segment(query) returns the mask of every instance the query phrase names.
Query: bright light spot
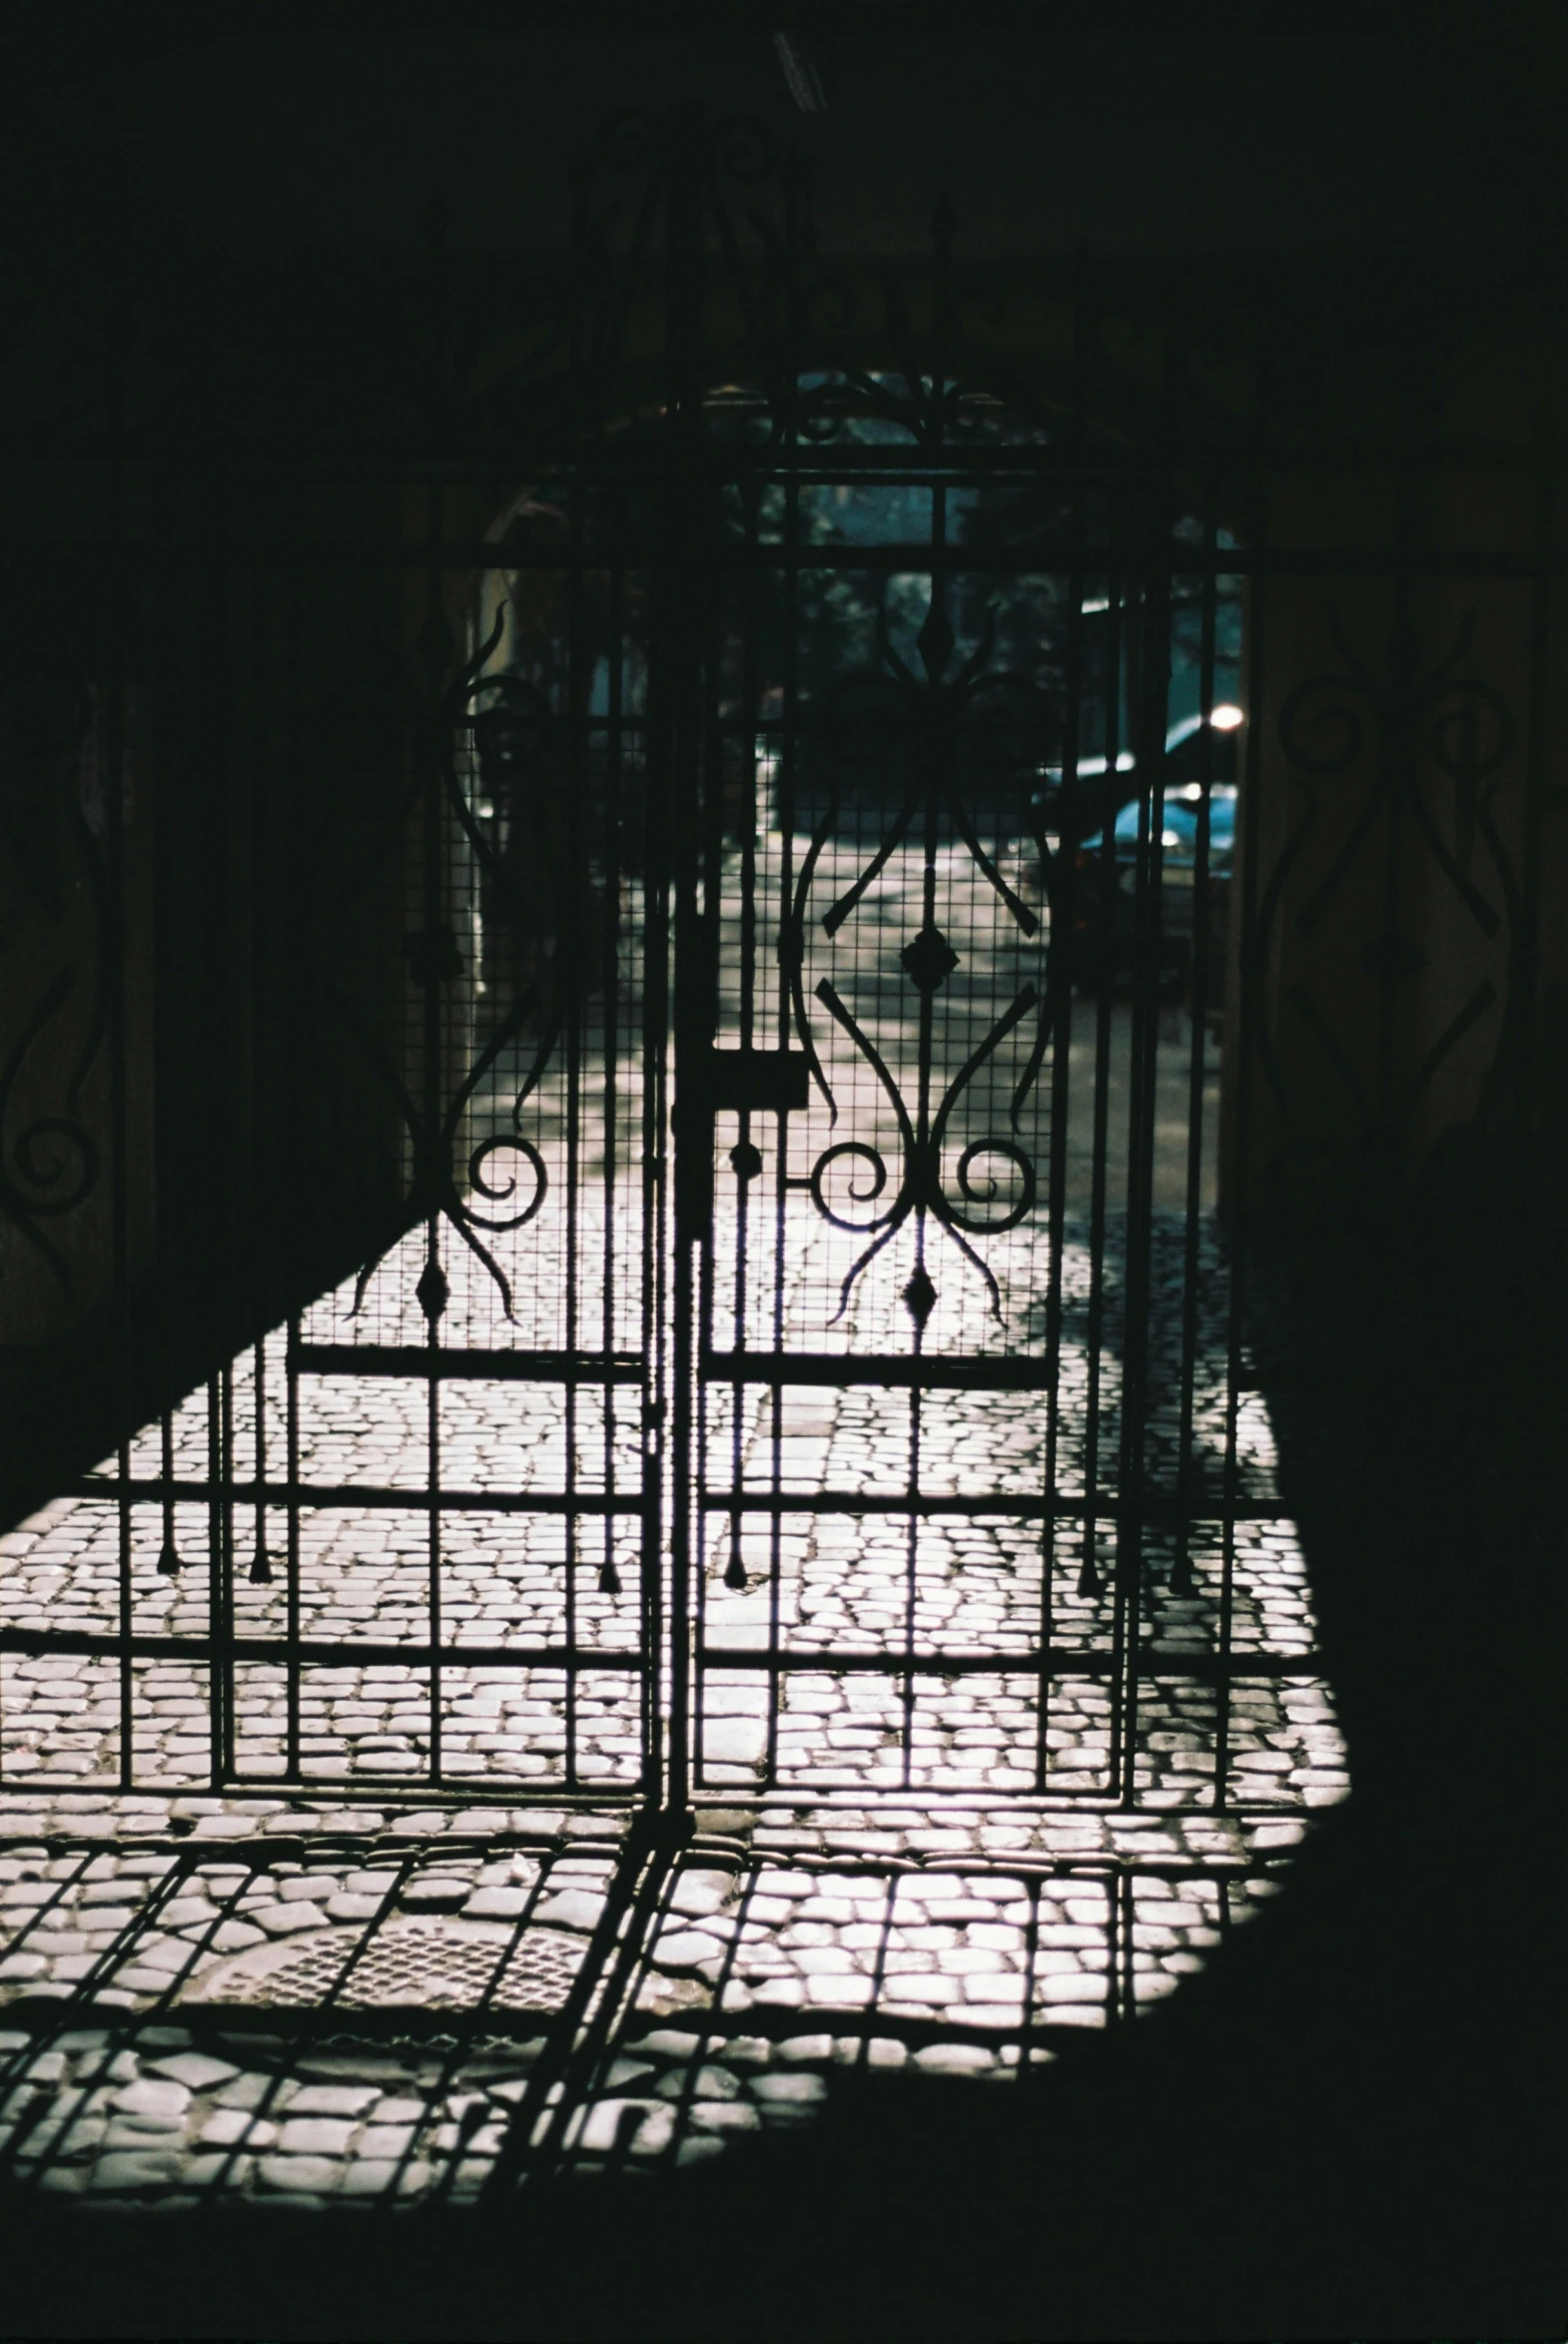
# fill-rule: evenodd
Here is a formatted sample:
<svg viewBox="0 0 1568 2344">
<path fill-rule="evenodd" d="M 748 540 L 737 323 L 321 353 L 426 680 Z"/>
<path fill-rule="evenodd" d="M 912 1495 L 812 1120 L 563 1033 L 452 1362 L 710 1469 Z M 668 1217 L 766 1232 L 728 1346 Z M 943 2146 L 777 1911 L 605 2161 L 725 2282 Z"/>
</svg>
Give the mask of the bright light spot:
<svg viewBox="0 0 1568 2344">
<path fill-rule="evenodd" d="M 1224 731 L 1231 731 L 1238 728 L 1244 720 L 1243 711 L 1233 704 L 1218 704 L 1211 710 L 1209 721 L 1212 727 Z"/>
</svg>

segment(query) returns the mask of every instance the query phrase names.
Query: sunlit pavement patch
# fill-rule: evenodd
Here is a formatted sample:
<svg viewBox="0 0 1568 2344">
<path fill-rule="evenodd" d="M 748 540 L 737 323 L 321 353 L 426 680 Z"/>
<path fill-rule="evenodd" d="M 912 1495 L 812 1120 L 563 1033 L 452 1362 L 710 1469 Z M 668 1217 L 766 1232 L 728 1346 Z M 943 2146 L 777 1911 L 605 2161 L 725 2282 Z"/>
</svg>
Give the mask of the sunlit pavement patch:
<svg viewBox="0 0 1568 2344">
<path fill-rule="evenodd" d="M 717 1816 L 672 1866 L 646 1861 L 635 1894 L 614 1896 L 618 1852 L 606 1818 L 574 1818 L 580 1838 L 524 1847 L 381 1839 L 270 1861 L 264 1834 L 245 1841 L 245 1860 L 205 1842 L 174 1852 L 14 1845 L 0 1861 L 0 1911 L 20 1957 L 1 1983 L 15 2023 L 0 2033 L 0 2166 L 8 2189 L 174 2208 L 218 2201 L 274 2206 L 467 2204 L 559 2174 L 649 2173 L 706 2161 L 752 2136 L 809 2127 L 839 2094 L 898 2071 L 1002 2089 L 1020 2086 L 1077 2032 L 1127 2026 L 1204 1964 L 1277 1889 L 1306 1821 L 1014 1814 L 758 1810 L 744 1839 Z"/>
</svg>

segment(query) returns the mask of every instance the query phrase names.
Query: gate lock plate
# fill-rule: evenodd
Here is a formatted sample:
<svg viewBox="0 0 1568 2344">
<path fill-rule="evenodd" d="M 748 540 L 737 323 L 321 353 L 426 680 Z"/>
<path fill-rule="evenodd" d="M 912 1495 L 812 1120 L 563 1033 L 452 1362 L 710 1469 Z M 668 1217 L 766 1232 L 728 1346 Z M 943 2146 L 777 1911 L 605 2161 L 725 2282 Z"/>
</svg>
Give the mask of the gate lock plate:
<svg viewBox="0 0 1568 2344">
<path fill-rule="evenodd" d="M 775 1113 L 804 1110 L 809 1104 L 809 1075 L 806 1054 L 784 1050 L 710 1050 L 695 1060 L 696 1089 L 704 1113 L 734 1112 Z"/>
</svg>

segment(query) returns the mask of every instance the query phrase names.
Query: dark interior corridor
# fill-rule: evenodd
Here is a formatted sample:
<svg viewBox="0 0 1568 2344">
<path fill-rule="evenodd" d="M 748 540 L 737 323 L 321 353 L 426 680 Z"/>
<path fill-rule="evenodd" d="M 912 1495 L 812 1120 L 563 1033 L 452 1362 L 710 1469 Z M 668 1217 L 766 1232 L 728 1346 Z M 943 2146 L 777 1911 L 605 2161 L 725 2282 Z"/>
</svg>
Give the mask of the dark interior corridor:
<svg viewBox="0 0 1568 2344">
<path fill-rule="evenodd" d="M 1549 10 L 1335 6 L 1292 28 L 1126 6 L 733 8 L 529 4 L 231 27 L 159 13 L 96 48 L 39 15 L 3 36 L 8 337 L 0 406 L 0 2333 L 22 2337 L 1548 2337 L 1567 2314 L 1562 1751 L 1568 990 L 1564 35 Z"/>
</svg>

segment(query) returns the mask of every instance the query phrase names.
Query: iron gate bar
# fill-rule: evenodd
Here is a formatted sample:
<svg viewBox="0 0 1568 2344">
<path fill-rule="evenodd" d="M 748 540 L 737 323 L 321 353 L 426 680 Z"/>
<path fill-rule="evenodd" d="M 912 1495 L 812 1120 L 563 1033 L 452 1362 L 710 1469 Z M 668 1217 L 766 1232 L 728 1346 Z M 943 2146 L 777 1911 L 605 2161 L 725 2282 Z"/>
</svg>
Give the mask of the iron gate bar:
<svg viewBox="0 0 1568 2344">
<path fill-rule="evenodd" d="M 914 1662 L 901 1648 L 870 1654 L 849 1647 L 804 1648 L 783 1645 L 703 1648 L 709 1666 L 808 1670 L 812 1673 L 917 1669 L 918 1673 L 1038 1674 L 1044 1658 L 1058 1675 L 1113 1674 L 1120 1663 L 1107 1647 L 989 1648 L 982 1654 L 916 1650 Z M 642 1668 L 642 1657 L 635 1648 L 598 1647 L 445 1645 L 271 1639 L 257 1638 L 234 1648 L 247 1661 L 278 1662 L 293 1656 L 310 1665 L 406 1664 L 411 1668 L 441 1664 L 518 1668 L 578 1668 L 586 1673 L 624 1674 Z M 1218 1655 L 1183 1646 L 1141 1646 L 1136 1656 L 1146 1675 L 1216 1675 L 1263 1680 L 1319 1675 L 1325 1663 L 1321 1653 L 1238 1650 Z M 114 1632 L 0 1630 L 0 1651 L 114 1657 L 122 1647 Z M 137 1635 L 130 1640 L 133 1658 L 219 1659 L 232 1649 L 213 1637 Z M 602 1803 L 626 1796 L 631 1784 L 606 1778 L 583 1789 Z M 450 1792 L 472 1800 L 475 1783 L 511 1782 L 511 1776 L 454 1781 Z M 298 1778 L 274 1775 L 254 1779 L 258 1788 L 300 1788 Z M 377 1775 L 376 1785 L 411 1778 Z M 311 1775 L 307 1786 L 339 1779 Z M 1017 1799 L 1017 1792 L 990 1794 Z"/>
<path fill-rule="evenodd" d="M 1073 986 L 1058 987 L 1056 1045 L 1050 1076 L 1051 1122 L 1049 1149 L 1048 1252 L 1044 1357 L 1048 1373 L 1041 1484 L 1048 1510 L 1041 1541 L 1041 1576 L 1038 1635 L 1042 1661 L 1035 1689 L 1035 1789 L 1045 1792 L 1050 1752 L 1052 1661 L 1056 1632 L 1057 1531 L 1061 1434 L 1061 1384 L 1067 1215 L 1067 1147 L 1074 1009 Z M 1069 804 L 1078 792 L 1085 687 L 1084 662 L 1088 518 L 1085 477 L 1081 468 L 1072 475 L 1069 532 L 1067 670 L 1063 710 L 1061 787 Z M 1073 274 L 1070 450 L 1081 462 L 1090 444 L 1086 319 L 1087 255 L 1080 253 Z M 1113 770 L 1114 747 L 1108 735 L 1106 771 Z M 1036 1953 L 1032 1924 L 1030 1951 L 1032 1972 Z M 1112 608 L 1112 581 L 1108 578 L 1108 617 Z M 1092 1471 L 1086 1475 L 1086 1493 L 1096 1478 Z"/>
<path fill-rule="evenodd" d="M 288 1354 L 300 1372 L 324 1375 L 386 1375 L 454 1380 L 458 1379 L 511 1380 L 594 1385 L 642 1383 L 647 1363 L 635 1354 L 554 1353 L 519 1350 L 471 1348 L 439 1351 L 433 1360 L 427 1351 L 403 1346 L 302 1343 Z"/>
<path fill-rule="evenodd" d="M 1200 1493 L 1189 1501 L 1156 1494 L 1123 1496 L 1112 1490 L 1027 1497 L 1019 1494 L 832 1491 L 760 1490 L 745 1485 L 735 1490 L 711 1489 L 702 1494 L 703 1508 L 716 1513 L 873 1514 L 883 1512 L 962 1516 L 979 1515 L 1042 1520 L 1083 1517 L 1114 1518 L 1123 1514 L 1158 1525 L 1195 1523 L 1218 1525 L 1225 1511 L 1216 1499 L 1205 1505 Z M 1238 1522 L 1293 1522 L 1293 1514 L 1282 1506 L 1240 1506 L 1231 1515 Z"/>
<path fill-rule="evenodd" d="M 739 1384 L 863 1386 L 885 1388 L 907 1388 L 1003 1390 L 1049 1390 L 1046 1362 L 1038 1358 L 1007 1354 L 967 1356 L 862 1352 L 835 1353 L 708 1351 L 702 1369 L 712 1380 Z"/>
<path fill-rule="evenodd" d="M 1038 1676 L 1045 1666 L 1053 1676 L 1118 1676 L 1128 1669 L 1148 1677 L 1269 1681 L 1312 1674 L 1322 1667 L 1322 1656 L 1309 1652 L 1283 1655 L 1240 1651 L 1216 1654 L 1181 1646 L 1141 1646 L 1132 1659 L 1104 1647 L 993 1647 L 980 1654 L 888 1646 L 873 1654 L 838 1645 L 817 1650 L 786 1644 L 773 1648 L 746 1646 L 704 1647 L 708 1666 L 776 1672 L 876 1674 Z M 970 1786 L 936 1786 L 921 1795 L 986 1796 L 1018 1799 L 1017 1791 L 981 1792 Z"/>
<path fill-rule="evenodd" d="M 1241 908 L 1236 1019 L 1238 1046 L 1235 1085 L 1235 1161 L 1244 1168 L 1248 1161 L 1257 1024 L 1256 948 L 1257 944 L 1261 726 L 1245 727 L 1245 760 L 1240 800 Z M 1231 1209 L 1231 1271 L 1226 1333 L 1226 1371 L 1223 1487 L 1229 1506 L 1239 1495 L 1239 1409 L 1245 1325 L 1247 1252 L 1250 1223 L 1248 1181 L 1240 1179 Z M 1267 573 L 1260 571 L 1254 581 L 1248 608 L 1246 706 L 1260 707 L 1266 672 L 1264 660 L 1268 606 Z M 1235 1522 L 1228 1510 L 1223 1524 L 1218 1629 L 1221 1645 L 1228 1645 L 1233 1617 L 1235 1566 Z M 1217 1812 L 1225 1805 L 1231 1723 L 1227 1686 L 1221 1687 L 1216 1704 L 1212 1805 Z M 1268 542 L 1268 505 L 1263 483 L 1254 480 L 1247 536 L 1261 553 Z"/>
<path fill-rule="evenodd" d="M 1167 478 L 1173 468 L 1236 482 L 1258 477 L 1385 476 L 1396 466 L 1415 481 L 1438 474 L 1554 478 L 1568 470 L 1568 450 L 1548 439 L 1532 447 L 1430 436 L 1393 448 L 1386 442 L 1270 440 L 1163 431 L 1156 451 L 1102 439 L 1081 450 L 1071 443 L 1070 392 L 1052 412 L 1061 440 L 1042 438 L 1017 449 L 973 444 L 947 454 L 911 441 L 879 448 L 858 441 L 844 453 L 843 473 L 856 478 L 903 470 L 928 478 L 1093 476 L 1135 481 Z M 139 463 L 159 466 L 162 477 L 194 488 L 205 481 L 252 489 L 330 484 L 394 485 L 430 476 L 404 454 L 369 463 L 351 443 L 338 455 L 286 450 L 268 461 L 232 441 L 201 442 L 187 427 L 179 441 L 127 434 L 112 443 L 79 433 L 51 448 L 43 434 L 0 440 L 0 453 L 22 450 L 41 469 L 99 458 L 129 472 Z M 557 441 L 532 443 L 526 468 L 542 482 L 585 462 L 606 482 L 638 480 L 654 469 L 643 450 Z M 474 442 L 433 459 L 446 483 L 487 487 L 514 474 L 520 449 L 529 449 L 525 427 L 487 445 Z M 720 481 L 783 476 L 776 446 L 751 456 L 728 445 L 709 449 L 707 474 Z M 255 538 L 237 530 L 221 542 L 244 559 L 284 559 L 320 541 L 285 533 Z M 152 542 L 127 523 L 122 538 L 105 529 L 72 542 L 141 561 Z M 167 565 L 202 557 L 209 540 L 197 525 L 171 543 L 159 538 L 152 560 Z M 809 486 L 840 477 L 839 463 L 805 448 L 797 474 Z M 469 540 L 456 531 L 442 546 L 475 544 L 477 562 L 512 567 L 491 540 Z M 564 566 L 560 555 L 520 546 L 517 566 Z M 427 548 L 417 547 L 412 566 L 426 566 Z M 704 409 L 715 416 L 725 409 L 710 395 Z M 401 541 L 402 566 L 409 566 L 410 540 Z M 319 542 L 342 554 L 341 538 Z M 390 543 L 367 532 L 367 547 Z M 755 411 L 760 391 L 739 412 Z"/>
<path fill-rule="evenodd" d="M 167 1486 L 160 1480 L 140 1481 L 132 1477 L 125 1483 L 134 1501 L 151 1504 L 169 1494 L 181 1502 L 255 1503 L 260 1496 L 270 1506 L 422 1511 L 430 1503 L 430 1493 L 411 1485 L 405 1487 L 352 1484 L 270 1483 L 259 1493 L 254 1482 L 244 1479 L 179 1482 Z M 644 1493 L 535 1491 L 503 1489 L 496 1492 L 440 1489 L 437 1499 L 443 1509 L 521 1513 L 645 1516 L 651 1501 Z M 104 1480 L 86 1479 L 65 1485 L 66 1494 L 102 1499 L 121 1485 Z"/>
<path fill-rule="evenodd" d="M 1216 581 L 1211 571 L 1205 571 L 1202 586 L 1198 667 L 1199 763 L 1193 866 L 1191 1041 L 1187 1109 L 1187 1160 L 1177 1442 L 1177 1506 L 1189 1505 L 1194 1471 L 1193 1447 L 1198 1328 L 1197 1301 L 1210 937 L 1209 856 L 1214 775 L 1213 723 L 1217 620 Z M 1181 1522 L 1170 1583 L 1174 1593 L 1188 1594 L 1193 1584 L 1186 1521 Z M 1204 554 L 1216 551 L 1217 525 L 1210 486 L 1206 482 L 1201 506 Z"/>
<path fill-rule="evenodd" d="M 1138 516 L 1148 532 L 1137 579 L 1140 669 L 1132 746 L 1136 766 L 1151 777 L 1140 793 L 1135 878 L 1135 961 L 1143 979 L 1134 988 L 1124 1285 L 1119 1480 L 1131 1492 L 1141 1476 L 1148 1434 L 1156 1094 L 1159 1032 L 1157 991 L 1161 929 L 1165 765 L 1171 691 L 1171 572 L 1155 555 L 1158 544 L 1170 545 L 1176 513 L 1174 478 L 1168 473 L 1151 484 L 1158 508 Z M 1131 1658 L 1137 1646 L 1145 1567 L 1141 1512 L 1136 1506 L 1118 1512 L 1112 1644 L 1128 1663 L 1112 1720 L 1111 1773 L 1122 1777 L 1130 1800 L 1135 1790 L 1139 1673 Z M 1171 349 L 1167 345 L 1166 406 L 1169 419 Z M 1102 831 L 1108 841 L 1115 827 L 1108 817 Z"/>
<path fill-rule="evenodd" d="M 1336 548 L 1263 547 L 1243 541 L 1208 555 L 1195 546 L 1173 546 L 1167 565 L 1172 577 L 1388 579 L 1389 555 L 1353 545 Z M 1412 579 L 1516 579 L 1548 582 L 1568 575 L 1568 549 L 1523 552 L 1413 549 L 1408 560 Z M 838 545 L 813 542 L 804 568 L 905 574 L 930 565 L 929 550 L 916 546 Z M 407 571 L 407 551 L 393 542 L 383 546 L 300 546 L 293 558 L 320 571 Z M 466 576 L 487 570 L 566 573 L 558 560 L 498 558 L 493 544 L 458 545 L 448 542 L 442 547 L 437 568 Z M 1042 563 L 1039 549 L 1033 554 L 966 546 L 954 569 L 985 576 L 1015 577 L 1036 574 L 1043 567 L 1066 576 L 1070 562 L 1064 554 Z M 786 569 L 782 546 L 770 546 L 751 553 L 728 545 L 713 549 L 714 567 L 742 574 Z M 199 547 L 186 556 L 144 554 L 134 565 L 146 574 L 201 565 Z M 113 549 L 101 542 L 80 545 L 81 559 L 108 562 Z M 638 738 L 646 731 L 645 719 L 625 715 L 618 726 L 622 737 Z M 271 561 L 276 548 L 256 548 L 258 562 Z M 645 548 L 642 560 L 650 563 L 652 548 Z"/>
<path fill-rule="evenodd" d="M 130 1638 L 132 1657 L 234 1658 L 263 1663 L 295 1658 L 310 1665 L 405 1665 L 412 1669 L 450 1664 L 515 1669 L 578 1667 L 586 1671 L 622 1674 L 642 1668 L 642 1655 L 635 1646 L 444 1644 L 398 1641 L 258 1637 L 231 1642 L 220 1636 L 139 1634 Z M 122 1640 L 111 1631 L 6 1629 L 0 1632 L 0 1651 L 72 1653 L 107 1658 L 120 1651 Z M 626 1786 L 606 1780 L 601 1795 L 614 1798 Z M 272 1776 L 268 1780 L 297 1788 L 295 1778 Z"/>
</svg>

